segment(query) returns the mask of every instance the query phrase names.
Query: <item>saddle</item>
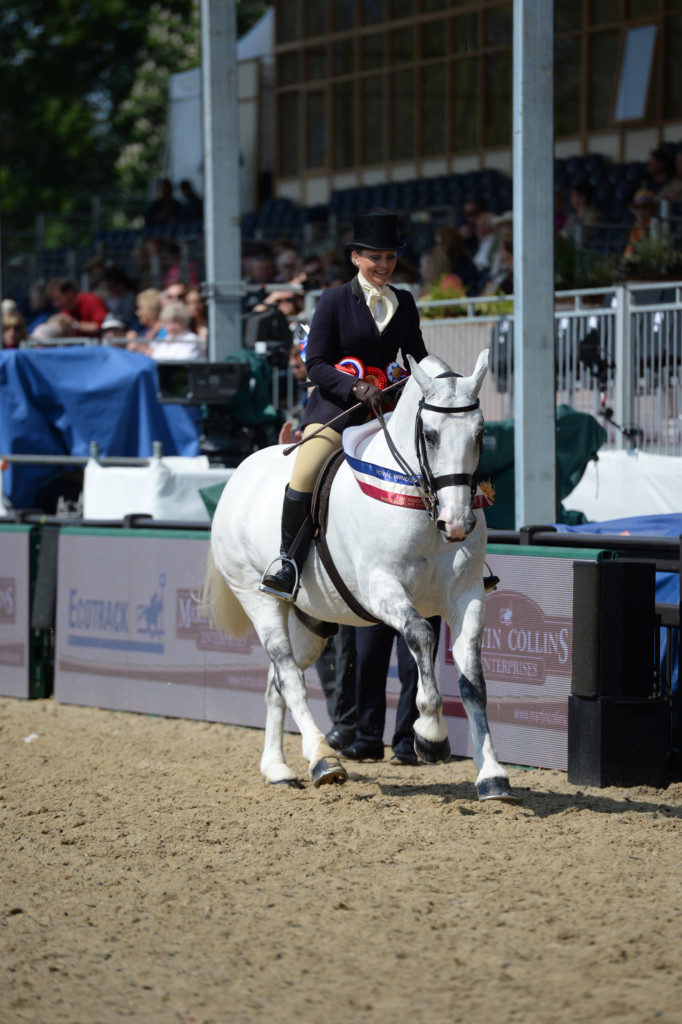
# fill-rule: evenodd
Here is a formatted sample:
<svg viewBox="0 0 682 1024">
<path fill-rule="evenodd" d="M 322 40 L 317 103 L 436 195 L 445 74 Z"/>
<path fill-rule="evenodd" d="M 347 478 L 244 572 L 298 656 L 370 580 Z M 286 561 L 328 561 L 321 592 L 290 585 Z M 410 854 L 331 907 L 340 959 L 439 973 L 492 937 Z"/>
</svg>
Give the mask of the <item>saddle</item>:
<svg viewBox="0 0 682 1024">
<path fill-rule="evenodd" d="M 313 536 L 319 556 L 326 571 L 338 592 L 350 609 L 359 617 L 372 624 L 376 624 L 378 620 L 369 614 L 347 587 L 334 563 L 326 541 L 326 527 L 328 515 L 330 493 L 334 478 L 344 459 L 344 453 L 342 448 L 331 454 L 322 466 L 317 478 L 312 498 L 310 515 L 304 523 L 289 552 L 291 557 L 304 541 L 304 537 Z M 327 639 L 338 631 L 338 624 L 318 620 L 304 612 L 294 603 L 293 610 L 298 620 L 316 635 Z"/>
</svg>

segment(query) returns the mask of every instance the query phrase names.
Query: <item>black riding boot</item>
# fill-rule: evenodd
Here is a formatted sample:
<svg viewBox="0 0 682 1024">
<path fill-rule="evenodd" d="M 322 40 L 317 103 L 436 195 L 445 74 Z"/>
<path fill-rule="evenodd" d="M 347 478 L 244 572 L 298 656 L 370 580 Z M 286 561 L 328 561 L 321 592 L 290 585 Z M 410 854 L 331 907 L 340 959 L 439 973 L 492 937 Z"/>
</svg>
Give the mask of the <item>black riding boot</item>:
<svg viewBox="0 0 682 1024">
<path fill-rule="evenodd" d="M 287 486 L 282 510 L 281 545 L 280 554 L 284 560 L 276 572 L 266 572 L 262 578 L 260 588 L 288 600 L 294 600 L 296 595 L 297 580 L 294 561 L 300 577 L 313 533 L 312 522 L 309 518 L 312 497 L 311 493 L 297 491 Z"/>
</svg>

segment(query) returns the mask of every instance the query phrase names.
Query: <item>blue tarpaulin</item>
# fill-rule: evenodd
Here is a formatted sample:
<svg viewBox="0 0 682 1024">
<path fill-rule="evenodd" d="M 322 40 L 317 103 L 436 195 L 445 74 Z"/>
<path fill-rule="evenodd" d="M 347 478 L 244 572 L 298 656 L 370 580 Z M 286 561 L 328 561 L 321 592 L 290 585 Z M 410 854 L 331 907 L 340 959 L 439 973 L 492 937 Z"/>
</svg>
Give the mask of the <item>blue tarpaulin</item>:
<svg viewBox="0 0 682 1024">
<path fill-rule="evenodd" d="M 556 524 L 558 532 L 577 532 L 599 534 L 662 537 L 679 537 L 682 533 L 682 514 L 666 514 L 631 518 L 627 518 L 569 526 L 562 524 Z M 679 575 L 675 573 L 656 573 L 656 602 L 670 604 L 679 604 Z M 674 703 L 679 709 L 678 666 L 678 641 L 674 641 L 672 668 L 671 691 L 675 698 Z M 662 664 L 665 671 L 665 630 L 662 630 L 661 643 Z"/>
<path fill-rule="evenodd" d="M 0 454 L 44 454 L 88 456 L 91 440 L 98 443 L 101 455 L 147 457 L 152 454 L 152 441 L 161 441 L 165 455 L 196 456 L 199 450 L 196 410 L 178 405 L 160 405 L 157 399 L 157 366 L 147 356 L 111 347 L 75 347 L 35 350 L 0 351 Z M 27 466 L 10 464 L 3 474 L 3 491 L 16 509 L 35 506 L 38 493 L 64 470 L 54 466 Z"/>
</svg>

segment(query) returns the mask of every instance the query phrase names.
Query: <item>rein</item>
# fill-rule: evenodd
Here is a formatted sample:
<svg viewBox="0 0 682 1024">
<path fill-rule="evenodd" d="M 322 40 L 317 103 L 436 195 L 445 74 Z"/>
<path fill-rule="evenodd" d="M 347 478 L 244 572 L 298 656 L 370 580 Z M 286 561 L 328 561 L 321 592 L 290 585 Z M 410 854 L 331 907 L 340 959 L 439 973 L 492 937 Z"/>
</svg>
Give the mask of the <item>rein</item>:
<svg viewBox="0 0 682 1024">
<path fill-rule="evenodd" d="M 417 475 L 396 447 L 388 431 L 383 413 L 379 407 L 374 410 L 375 414 L 381 425 L 389 450 L 402 470 L 417 490 L 425 509 L 433 521 L 437 520 L 439 509 L 437 493 L 440 488 L 446 486 L 465 485 L 470 487 L 472 500 L 477 490 L 477 471 L 473 474 L 450 474 L 434 477 L 429 464 L 427 448 L 424 432 L 422 414 L 424 409 L 445 414 L 469 412 L 479 408 L 480 403 L 478 399 L 473 403 L 465 406 L 452 406 L 444 407 L 428 404 L 423 397 L 419 402 L 415 425 L 415 446 L 421 475 Z M 462 376 L 452 370 L 438 375 L 435 379 Z"/>
</svg>

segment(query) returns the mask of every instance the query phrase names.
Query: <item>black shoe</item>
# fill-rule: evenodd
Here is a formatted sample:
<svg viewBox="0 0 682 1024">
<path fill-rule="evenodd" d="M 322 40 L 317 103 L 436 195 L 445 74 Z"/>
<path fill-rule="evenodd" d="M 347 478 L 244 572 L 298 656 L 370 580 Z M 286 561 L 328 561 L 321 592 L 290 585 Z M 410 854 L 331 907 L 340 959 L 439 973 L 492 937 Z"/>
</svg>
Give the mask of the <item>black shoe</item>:
<svg viewBox="0 0 682 1024">
<path fill-rule="evenodd" d="M 325 736 L 326 741 L 331 748 L 338 751 L 352 744 L 354 739 L 354 731 L 345 731 L 334 726 Z"/>
<path fill-rule="evenodd" d="M 417 766 L 422 763 L 413 751 L 405 750 L 406 751 L 397 750 L 399 751 L 394 751 L 390 760 L 390 764 L 395 765 Z"/>
<path fill-rule="evenodd" d="M 382 741 L 356 740 L 353 744 L 339 751 L 342 757 L 353 760 L 360 761 L 368 760 L 379 761 L 384 759 L 384 747 Z"/>
<path fill-rule="evenodd" d="M 491 593 L 496 590 L 500 580 L 499 576 L 493 575 L 483 576 L 484 590 L 485 594 Z"/>
<path fill-rule="evenodd" d="M 296 594 L 297 575 L 296 569 L 292 561 L 286 559 L 275 573 L 265 573 L 258 588 L 267 592 L 275 592 L 284 599 L 294 601 Z"/>
</svg>

